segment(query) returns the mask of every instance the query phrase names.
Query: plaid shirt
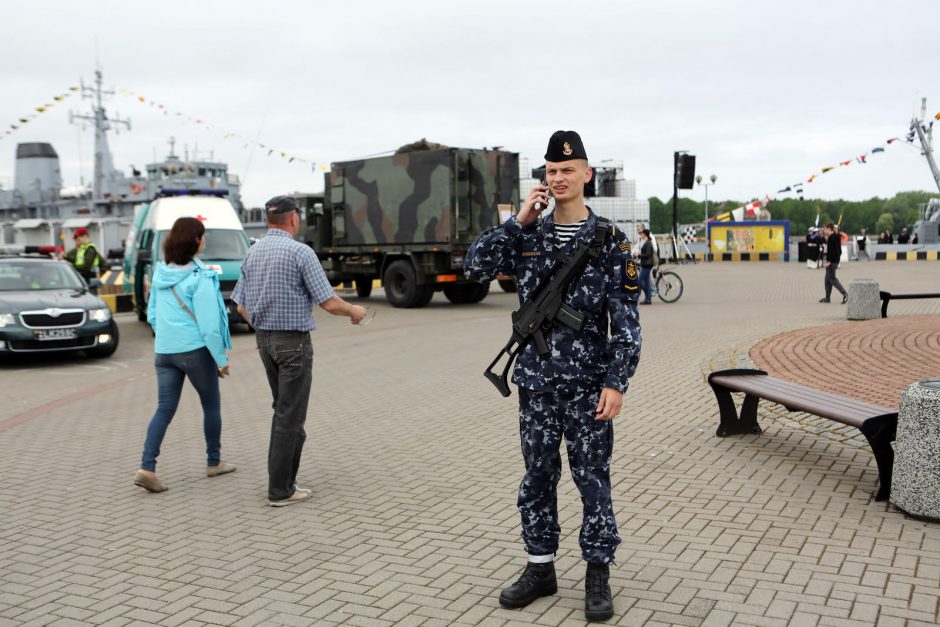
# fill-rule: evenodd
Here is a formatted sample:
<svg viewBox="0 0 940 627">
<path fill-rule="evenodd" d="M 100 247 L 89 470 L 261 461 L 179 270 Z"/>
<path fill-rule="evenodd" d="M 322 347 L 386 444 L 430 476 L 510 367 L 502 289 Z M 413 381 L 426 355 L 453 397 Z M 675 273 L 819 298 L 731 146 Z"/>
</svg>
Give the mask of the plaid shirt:
<svg viewBox="0 0 940 627">
<path fill-rule="evenodd" d="M 251 324 L 257 329 L 271 331 L 312 331 L 317 327 L 312 314 L 313 307 L 332 297 L 334 292 L 314 251 L 308 246 L 295 240 L 285 231 L 272 227 L 264 237 L 251 247 L 242 265 L 241 274 L 232 295 L 233 300 L 247 309 Z"/>
</svg>

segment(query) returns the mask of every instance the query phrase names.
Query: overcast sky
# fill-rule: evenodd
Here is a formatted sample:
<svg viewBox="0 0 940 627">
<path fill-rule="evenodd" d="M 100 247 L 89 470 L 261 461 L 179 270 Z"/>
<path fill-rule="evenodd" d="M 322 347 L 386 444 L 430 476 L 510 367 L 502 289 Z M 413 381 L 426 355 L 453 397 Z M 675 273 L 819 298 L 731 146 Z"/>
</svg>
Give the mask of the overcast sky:
<svg viewBox="0 0 940 627">
<path fill-rule="evenodd" d="M 671 196 L 672 151 L 688 150 L 698 157 L 698 174 L 718 176 L 709 199 L 760 197 L 883 144 L 888 137 L 904 136 L 922 97 L 927 97 L 928 119 L 940 110 L 940 43 L 936 38 L 940 6 L 938 0 L 720 1 L 477 1 L 472 2 L 346 1 L 210 2 L 36 1 L 3 12 L 1 129 L 81 80 L 92 81 L 97 55 L 108 87 L 128 89 L 226 130 L 321 164 L 387 151 L 422 137 L 449 145 L 473 147 L 501 145 L 539 164 L 549 135 L 558 128 L 579 130 L 591 159 L 621 159 L 640 196 Z M 264 151 L 157 110 L 119 93 L 107 102 L 108 111 L 132 118 L 132 130 L 110 138 L 115 163 L 126 171 L 165 156 L 169 137 L 225 161 L 243 180 L 243 199 L 251 207 L 280 192 L 322 190 L 322 174 Z M 892 145 L 865 164 L 836 169 L 805 187 L 809 197 L 858 199 L 910 190 L 937 190 L 924 158 L 910 145 Z M 73 97 L 0 140 L 0 183 L 11 184 L 16 142 L 50 141 L 59 153 L 66 185 L 92 176 L 93 133 L 69 123 L 67 110 L 84 111 L 89 105 Z M 699 188 L 683 194 L 702 199 Z"/>
</svg>

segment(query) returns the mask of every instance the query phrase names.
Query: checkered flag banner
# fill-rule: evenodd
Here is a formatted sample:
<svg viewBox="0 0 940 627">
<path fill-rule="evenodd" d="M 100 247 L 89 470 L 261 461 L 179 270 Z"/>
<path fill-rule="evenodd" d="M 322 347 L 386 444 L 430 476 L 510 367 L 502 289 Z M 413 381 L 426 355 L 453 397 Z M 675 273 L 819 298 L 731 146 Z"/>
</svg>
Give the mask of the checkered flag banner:
<svg viewBox="0 0 940 627">
<path fill-rule="evenodd" d="M 692 225 L 680 225 L 680 234 L 685 242 L 690 243 L 694 241 L 698 232 L 705 226 L 702 224 L 694 224 Z"/>
</svg>

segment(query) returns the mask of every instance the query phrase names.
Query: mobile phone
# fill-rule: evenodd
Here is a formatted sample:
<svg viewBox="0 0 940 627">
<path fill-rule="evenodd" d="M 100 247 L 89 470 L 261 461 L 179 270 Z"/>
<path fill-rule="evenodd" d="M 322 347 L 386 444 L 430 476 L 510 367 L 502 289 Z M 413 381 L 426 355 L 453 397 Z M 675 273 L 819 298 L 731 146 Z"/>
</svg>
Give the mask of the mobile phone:
<svg viewBox="0 0 940 627">
<path fill-rule="evenodd" d="M 544 210 L 548 208 L 548 203 L 536 202 L 536 208 L 540 211 Z M 550 198 L 552 195 L 550 188 L 544 180 L 540 182 L 541 187 L 542 185 L 549 188 L 545 191 Z"/>
</svg>

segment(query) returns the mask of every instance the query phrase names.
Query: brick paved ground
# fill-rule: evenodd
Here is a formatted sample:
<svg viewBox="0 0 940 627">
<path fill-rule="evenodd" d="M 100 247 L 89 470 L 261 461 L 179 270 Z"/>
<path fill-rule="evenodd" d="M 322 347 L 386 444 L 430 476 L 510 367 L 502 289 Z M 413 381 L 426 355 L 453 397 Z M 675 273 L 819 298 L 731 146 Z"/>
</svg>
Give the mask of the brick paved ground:
<svg viewBox="0 0 940 627">
<path fill-rule="evenodd" d="M 940 377 L 940 320 L 935 316 L 906 316 L 866 321 L 856 321 L 817 327 L 779 334 L 758 343 L 750 351 L 751 357 L 760 367 L 777 376 L 839 394 L 843 394 L 889 407 L 898 408 L 901 392 L 915 380 Z"/>
<path fill-rule="evenodd" d="M 0 624 L 160 624 L 541 625 L 582 624 L 583 565 L 577 559 L 578 494 L 566 475 L 559 491 L 564 538 L 558 560 L 560 593 L 516 612 L 499 608 L 494 594 L 515 577 L 524 559 L 514 504 L 520 468 L 514 398 L 502 399 L 480 374 L 506 337 L 514 296 L 496 292 L 481 305 L 453 307 L 438 296 L 428 309 L 395 311 L 373 297 L 379 315 L 363 330 L 324 316 L 315 337 L 315 379 L 301 479 L 315 494 L 309 502 L 279 510 L 265 506 L 265 458 L 271 400 L 250 334 L 236 334 L 232 377 L 223 381 L 223 456 L 240 467 L 237 473 L 210 480 L 204 477 L 198 401 L 188 388 L 166 440 L 158 471 L 171 490 L 152 496 L 130 485 L 155 397 L 149 332 L 132 318 L 121 319 L 123 345 L 112 360 L 34 358 L 0 362 Z M 619 624 L 890 625 L 937 624 L 940 592 L 940 526 L 906 519 L 888 505 L 869 500 L 878 475 L 869 451 L 761 408 L 764 435 L 716 439 L 717 409 L 703 377 L 712 368 L 749 363 L 748 350 L 758 341 L 784 332 L 843 321 L 844 307 L 818 304 L 823 275 L 794 264 L 750 264 L 681 267 L 687 290 L 680 303 L 643 308 L 645 349 L 617 429 L 614 465 L 615 504 L 623 538 L 612 580 Z M 840 272 L 843 283 L 865 275 L 896 291 L 922 289 L 940 279 L 940 263 L 850 264 Z M 892 318 L 940 314 L 940 300 L 892 303 Z"/>
</svg>

